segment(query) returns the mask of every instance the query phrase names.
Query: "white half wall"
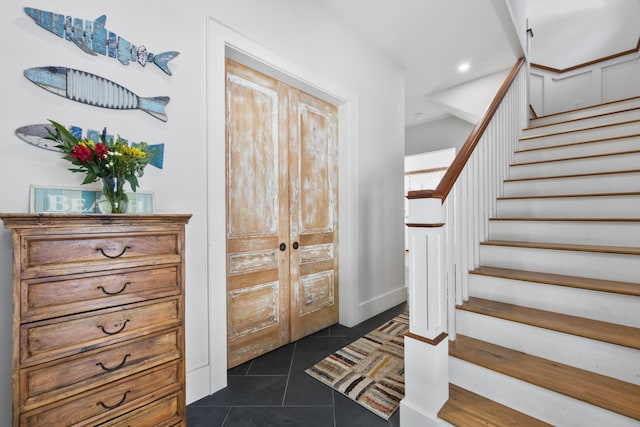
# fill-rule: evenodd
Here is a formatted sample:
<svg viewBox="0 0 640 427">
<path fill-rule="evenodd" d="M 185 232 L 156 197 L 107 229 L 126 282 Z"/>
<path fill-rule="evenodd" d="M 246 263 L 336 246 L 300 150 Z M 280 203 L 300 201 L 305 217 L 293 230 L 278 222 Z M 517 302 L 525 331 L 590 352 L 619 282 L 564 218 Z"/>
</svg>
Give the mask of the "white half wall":
<svg viewBox="0 0 640 427">
<path fill-rule="evenodd" d="M 537 115 L 541 116 L 636 96 L 640 96 L 640 54 L 636 52 L 624 56 L 563 73 L 558 73 L 533 67 L 530 68 L 530 101 Z"/>
</svg>

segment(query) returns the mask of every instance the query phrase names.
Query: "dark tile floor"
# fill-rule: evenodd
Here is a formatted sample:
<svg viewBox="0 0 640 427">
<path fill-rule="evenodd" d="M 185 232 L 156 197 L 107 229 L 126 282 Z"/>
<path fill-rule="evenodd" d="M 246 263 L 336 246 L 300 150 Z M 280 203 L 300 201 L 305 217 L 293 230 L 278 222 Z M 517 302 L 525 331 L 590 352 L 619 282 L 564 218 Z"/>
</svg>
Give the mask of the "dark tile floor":
<svg viewBox="0 0 640 427">
<path fill-rule="evenodd" d="M 406 304 L 401 304 L 352 328 L 337 324 L 236 367 L 228 371 L 228 387 L 187 406 L 187 427 L 235 427 L 239 426 L 266 427 L 293 426 L 308 427 L 378 427 L 399 426 L 399 409 L 387 421 L 306 374 L 304 370 L 321 360 L 329 354 L 359 338 L 407 309 Z"/>
</svg>

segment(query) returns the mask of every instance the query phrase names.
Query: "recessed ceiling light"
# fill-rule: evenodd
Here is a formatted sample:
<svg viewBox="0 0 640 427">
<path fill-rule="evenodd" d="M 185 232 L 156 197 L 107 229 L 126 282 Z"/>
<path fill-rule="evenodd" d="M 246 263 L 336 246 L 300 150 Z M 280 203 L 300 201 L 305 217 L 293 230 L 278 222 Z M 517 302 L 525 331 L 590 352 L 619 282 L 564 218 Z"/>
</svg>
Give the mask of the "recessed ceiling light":
<svg viewBox="0 0 640 427">
<path fill-rule="evenodd" d="M 458 71 L 461 72 L 465 72 L 469 70 L 470 66 L 470 64 L 466 62 L 461 64 L 458 67 Z"/>
</svg>

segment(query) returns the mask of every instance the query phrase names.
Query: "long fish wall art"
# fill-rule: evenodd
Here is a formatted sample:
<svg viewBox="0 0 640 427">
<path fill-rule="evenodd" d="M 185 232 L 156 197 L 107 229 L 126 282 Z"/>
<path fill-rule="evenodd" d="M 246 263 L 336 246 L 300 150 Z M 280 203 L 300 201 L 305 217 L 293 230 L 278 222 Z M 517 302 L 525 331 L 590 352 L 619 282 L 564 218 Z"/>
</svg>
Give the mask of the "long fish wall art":
<svg viewBox="0 0 640 427">
<path fill-rule="evenodd" d="M 106 18 L 104 14 L 94 21 L 90 21 L 32 8 L 25 6 L 24 11 L 29 16 L 41 27 L 58 36 L 72 42 L 84 52 L 93 55 L 101 54 L 112 58 L 116 58 L 124 65 L 135 62 L 144 67 L 149 63 L 153 63 L 168 75 L 173 75 L 168 66 L 168 62 L 177 56 L 180 52 L 170 51 L 157 54 L 149 52 L 143 45 L 137 46 L 116 34 L 105 29 Z"/>
<path fill-rule="evenodd" d="M 69 68 L 50 66 L 25 69 L 24 76 L 30 81 L 48 91 L 75 101 L 94 106 L 119 110 L 140 109 L 161 120 L 166 122 L 168 119 L 164 109 L 170 100 L 170 97 L 163 96 L 148 98 L 142 98 L 124 87 L 102 77 L 82 71 Z"/>
<path fill-rule="evenodd" d="M 18 128 L 15 132 L 18 137 L 24 141 L 37 147 L 62 153 L 62 150 L 56 147 L 57 143 L 49 138 L 50 134 L 55 132 L 55 128 L 49 124 L 33 124 Z M 147 151 L 150 157 L 149 164 L 161 169 L 163 168 L 164 153 L 164 144 L 147 144 Z M 101 133 L 95 130 L 87 129 L 84 138 L 95 142 L 99 142 Z M 79 139 L 83 139 L 83 129 L 76 126 L 69 126 L 68 129 L 73 136 Z M 105 138 L 108 140 L 114 137 L 105 133 Z M 135 147 L 139 144 L 135 142 L 129 142 L 131 146 Z M 128 142 L 125 138 L 120 137 L 123 141 Z"/>
</svg>

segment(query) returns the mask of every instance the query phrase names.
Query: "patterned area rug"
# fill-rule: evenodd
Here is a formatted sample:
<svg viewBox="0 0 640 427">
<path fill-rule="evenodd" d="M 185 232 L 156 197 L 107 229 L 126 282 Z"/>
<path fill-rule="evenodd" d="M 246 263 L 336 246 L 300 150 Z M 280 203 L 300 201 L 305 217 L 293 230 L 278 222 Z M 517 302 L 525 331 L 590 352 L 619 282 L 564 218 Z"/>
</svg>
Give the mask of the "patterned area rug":
<svg viewBox="0 0 640 427">
<path fill-rule="evenodd" d="M 404 344 L 403 337 L 409 327 L 409 313 L 403 313 L 370 333 L 332 354 L 305 371 L 308 374 L 345 395 L 385 419 L 389 418 L 395 411 L 404 395 Z"/>
</svg>

